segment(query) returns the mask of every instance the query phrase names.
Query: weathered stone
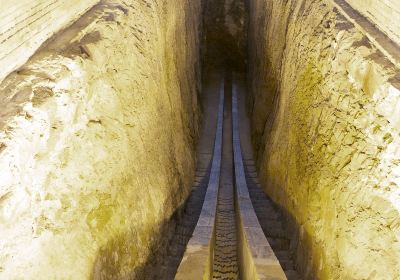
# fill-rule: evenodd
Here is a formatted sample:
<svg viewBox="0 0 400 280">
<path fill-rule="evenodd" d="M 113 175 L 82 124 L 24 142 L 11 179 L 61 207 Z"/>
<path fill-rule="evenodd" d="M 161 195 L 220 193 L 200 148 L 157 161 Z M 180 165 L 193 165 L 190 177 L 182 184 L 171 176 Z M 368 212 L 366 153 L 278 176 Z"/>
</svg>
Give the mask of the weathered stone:
<svg viewBox="0 0 400 280">
<path fill-rule="evenodd" d="M 395 83 L 399 69 L 375 47 L 375 41 L 361 29 L 340 14 L 331 1 L 310 0 L 306 1 L 282 0 L 273 1 L 258 0 L 250 1 L 249 60 L 252 116 L 254 141 L 260 165 L 260 174 L 267 191 L 275 201 L 282 205 L 294 219 L 300 232 L 300 240 L 297 260 L 306 279 L 396 279 L 400 277 L 399 231 L 387 225 L 400 220 L 400 201 L 399 190 L 390 183 L 400 184 L 400 176 L 395 170 L 398 166 L 400 137 L 399 114 L 400 88 Z M 381 1 L 355 1 L 349 1 L 364 6 L 362 12 L 370 11 L 374 5 L 382 5 Z M 393 1 L 384 2 L 389 6 Z"/>
<path fill-rule="evenodd" d="M 0 279 L 124 279 L 139 277 L 141 268 L 163 244 L 169 219 L 189 194 L 195 168 L 194 143 L 197 137 L 198 113 L 197 103 L 199 62 L 200 1 L 119 1 L 104 1 L 43 48 L 19 71 L 8 76 L 0 85 L 0 140 L 1 146 L 0 163 Z"/>
<path fill-rule="evenodd" d="M 0 69 L 0 81 L 8 74 L 12 71 L 23 65 L 35 52 L 42 44 L 57 32 L 68 26 L 75 21 L 100 0 L 69 1 L 63 0 L 21 0 L 17 2 L 7 1 L 1 1 L 0 20 L 0 63 L 2 66 Z"/>
</svg>

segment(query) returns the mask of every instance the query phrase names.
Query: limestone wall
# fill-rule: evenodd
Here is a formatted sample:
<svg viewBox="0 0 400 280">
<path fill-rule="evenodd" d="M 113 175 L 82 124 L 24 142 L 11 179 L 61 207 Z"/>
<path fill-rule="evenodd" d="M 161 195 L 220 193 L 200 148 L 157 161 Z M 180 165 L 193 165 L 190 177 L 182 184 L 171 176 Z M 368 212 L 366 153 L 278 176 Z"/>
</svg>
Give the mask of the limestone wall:
<svg viewBox="0 0 400 280">
<path fill-rule="evenodd" d="M 253 136 L 263 183 L 267 192 L 286 209 L 298 231 L 300 242 L 297 253 L 297 261 L 306 279 L 400 279 L 400 143 L 400 70 L 391 64 L 368 40 L 363 34 L 335 10 L 331 1 L 311 0 L 304 1 L 288 0 L 250 0 L 250 73 L 251 97 L 249 103 L 253 124 Z"/>
<path fill-rule="evenodd" d="M 8 74 L 19 67 L 26 62 L 29 57 L 48 39 L 58 31 L 69 25 L 76 20 L 91 7 L 100 0 L 69 1 L 67 0 L 24 0 L 14 1 L 0 0 L 0 63 L 2 66 L 0 69 L 0 81 Z"/>
<path fill-rule="evenodd" d="M 399 44 L 400 44 L 400 26 L 399 22 L 400 14 L 400 2 L 396 0 L 346 0 L 351 6 L 369 19 L 375 24 L 393 40 Z"/>
<path fill-rule="evenodd" d="M 161 251 L 169 230 L 168 220 L 188 195 L 194 174 L 194 147 L 198 132 L 198 108 L 197 103 L 199 60 L 200 1 L 170 0 L 139 1 L 133 0 L 107 1 L 102 2 L 38 53 L 16 73 L 9 75 L 0 86 L 0 279 L 135 279 L 154 253 Z"/>
</svg>

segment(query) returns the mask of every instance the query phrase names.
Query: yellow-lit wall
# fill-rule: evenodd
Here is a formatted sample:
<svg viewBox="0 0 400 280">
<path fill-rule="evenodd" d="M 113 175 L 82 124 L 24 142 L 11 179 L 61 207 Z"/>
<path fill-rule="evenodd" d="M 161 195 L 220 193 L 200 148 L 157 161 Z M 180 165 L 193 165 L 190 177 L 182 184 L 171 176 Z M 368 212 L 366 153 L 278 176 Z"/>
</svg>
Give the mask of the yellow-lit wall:
<svg viewBox="0 0 400 280">
<path fill-rule="evenodd" d="M 374 23 L 376 25 L 394 41 L 398 44 L 400 44 L 400 26 L 399 22 L 400 16 L 400 2 L 397 0 L 346 0 L 351 6 Z"/>
<path fill-rule="evenodd" d="M 198 117 L 197 94 L 199 90 L 199 47 L 200 1 L 170 0 L 139 1 L 135 0 L 106 1 L 87 14 L 38 53 L 16 73 L 11 74 L 0 85 L 0 279 L 131 279 L 140 274 L 147 261 L 155 259 L 157 250 L 162 253 L 170 228 L 168 221 L 190 192 L 195 166 L 194 148 L 198 133 Z"/>
<path fill-rule="evenodd" d="M 299 230 L 300 243 L 297 254 L 298 266 L 307 280 L 316 277 L 320 279 L 400 279 L 400 177 L 400 70 L 391 64 L 368 40 L 364 35 L 335 10 L 331 1 L 311 0 L 304 1 L 290 0 L 250 0 L 250 27 L 249 60 L 251 95 L 249 104 L 253 126 L 253 136 L 263 185 L 272 198 L 286 209 Z"/>
<path fill-rule="evenodd" d="M 40 45 L 61 29 L 69 25 L 75 21 L 85 12 L 100 0 L 83 0 L 76 1 L 62 0 L 22 0 L 16 1 L 0 0 L 0 81 L 8 74 L 19 67 L 26 62 L 29 57 L 33 55 Z"/>
</svg>

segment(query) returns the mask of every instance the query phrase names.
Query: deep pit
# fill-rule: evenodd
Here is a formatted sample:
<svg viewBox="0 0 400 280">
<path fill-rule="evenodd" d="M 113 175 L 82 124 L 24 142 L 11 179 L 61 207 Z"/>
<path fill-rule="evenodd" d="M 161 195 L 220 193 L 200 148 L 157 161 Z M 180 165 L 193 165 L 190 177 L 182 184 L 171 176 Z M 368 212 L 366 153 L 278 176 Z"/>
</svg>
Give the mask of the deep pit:
<svg viewBox="0 0 400 280">
<path fill-rule="evenodd" d="M 246 244 L 246 221 L 240 211 L 241 204 L 234 148 L 234 97 L 237 93 L 238 121 L 244 180 L 259 229 L 275 262 L 268 270 L 290 279 L 400 279 L 400 128 L 398 115 L 400 108 L 400 31 L 396 19 L 400 14 L 396 0 L 369 2 L 354 0 L 173 0 L 122 0 L 108 1 L 24 0 L 17 4 L 1 3 L 0 20 L 0 139 L 0 279 L 201 279 L 209 272 L 212 279 L 263 279 L 253 272 L 260 267 L 248 257 L 252 244 Z M 190 262 L 194 239 L 198 236 L 213 170 L 221 89 L 225 93 L 221 149 L 221 176 L 215 221 L 216 235 L 211 234 L 209 267 Z"/>
</svg>

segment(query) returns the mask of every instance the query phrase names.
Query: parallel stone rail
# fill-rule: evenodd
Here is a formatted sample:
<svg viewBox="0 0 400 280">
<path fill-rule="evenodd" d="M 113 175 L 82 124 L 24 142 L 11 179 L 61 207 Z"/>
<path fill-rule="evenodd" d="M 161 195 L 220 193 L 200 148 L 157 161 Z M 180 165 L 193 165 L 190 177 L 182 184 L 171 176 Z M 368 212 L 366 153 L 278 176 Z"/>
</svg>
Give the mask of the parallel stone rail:
<svg viewBox="0 0 400 280">
<path fill-rule="evenodd" d="M 98 2 L 100 0 L 28 0 L 12 1 L 0 0 L 0 77 L 0 81 L 11 72 L 24 64 L 35 52 L 42 44 L 57 32 L 66 27 L 75 21 Z"/>
<path fill-rule="evenodd" d="M 238 235 L 238 241 L 237 248 L 239 257 L 238 264 L 239 262 L 240 279 L 245 280 L 287 280 L 285 274 L 266 237 L 259 223 L 252 204 L 247 186 L 240 143 L 238 116 L 237 91 L 235 86 L 233 87 L 232 106 L 232 127 L 233 139 L 232 137 L 235 177 L 234 175 L 236 189 L 235 198 L 236 220 Z M 214 263 L 216 228 L 215 230 L 217 203 L 220 180 L 222 145 L 224 110 L 224 84 L 221 86 L 217 125 L 211 171 L 207 191 L 199 220 L 197 224 L 192 237 L 189 242 L 175 278 L 179 280 L 213 279 L 212 270 Z"/>
<path fill-rule="evenodd" d="M 222 83 L 220 94 L 216 132 L 210 177 L 201 213 L 192 237 L 188 244 L 183 258 L 176 275 L 175 279 L 179 280 L 198 279 L 211 279 L 212 275 L 215 235 L 214 231 L 215 225 L 216 212 L 221 164 L 222 143 L 223 125 L 224 103 L 224 83 Z"/>
<path fill-rule="evenodd" d="M 269 243 L 260 225 L 252 204 L 247 186 L 240 142 L 240 137 L 238 113 L 237 88 L 234 84 L 233 88 L 232 101 L 233 142 L 236 194 L 236 211 L 238 224 L 239 242 L 239 258 L 241 277 L 242 280 L 272 280 L 287 279 L 284 272 Z"/>
</svg>

